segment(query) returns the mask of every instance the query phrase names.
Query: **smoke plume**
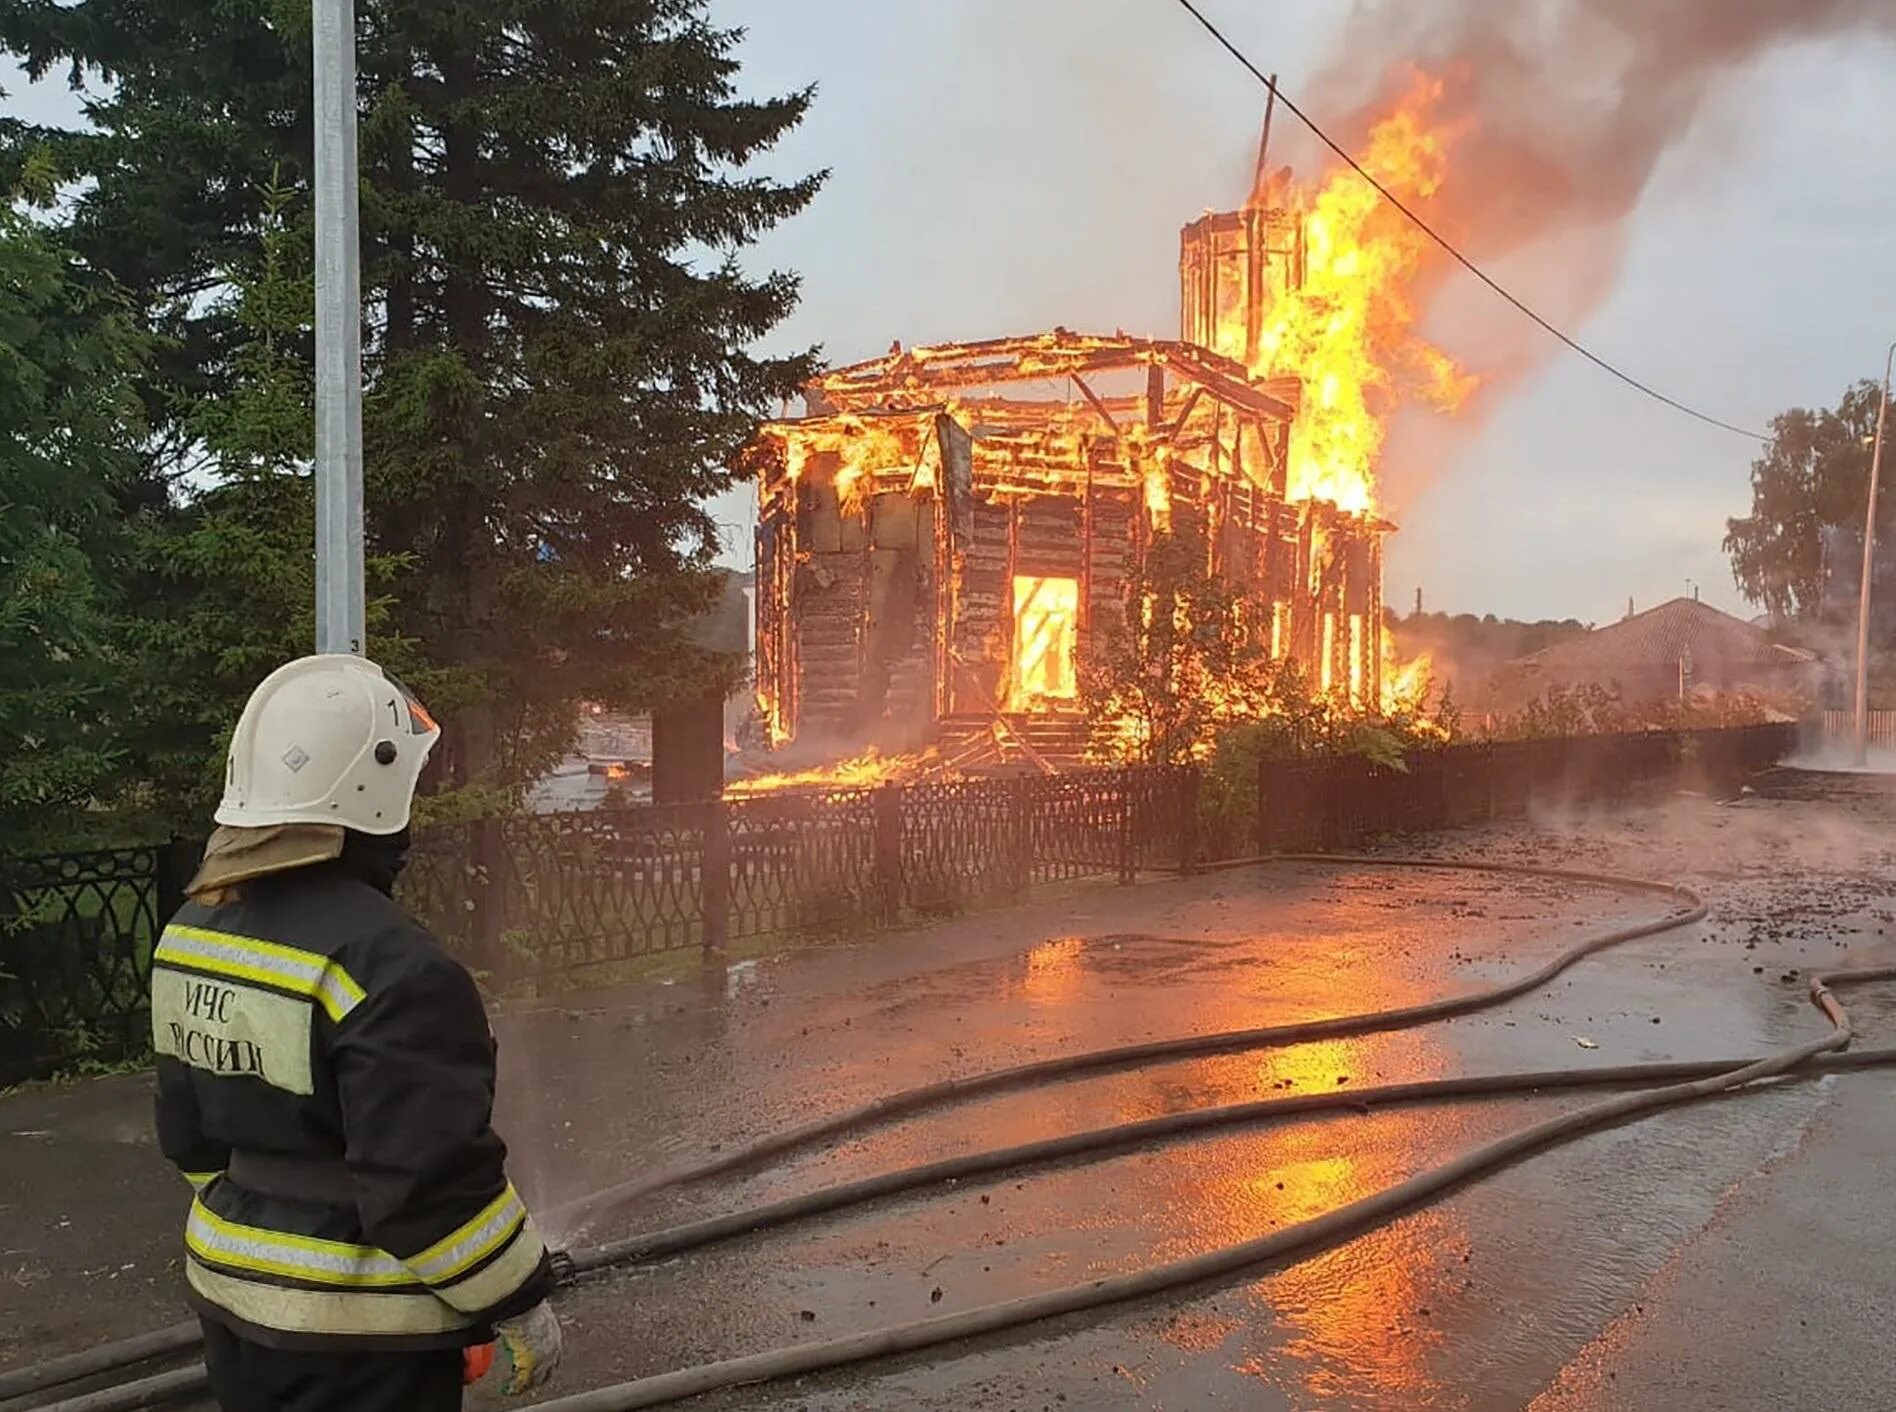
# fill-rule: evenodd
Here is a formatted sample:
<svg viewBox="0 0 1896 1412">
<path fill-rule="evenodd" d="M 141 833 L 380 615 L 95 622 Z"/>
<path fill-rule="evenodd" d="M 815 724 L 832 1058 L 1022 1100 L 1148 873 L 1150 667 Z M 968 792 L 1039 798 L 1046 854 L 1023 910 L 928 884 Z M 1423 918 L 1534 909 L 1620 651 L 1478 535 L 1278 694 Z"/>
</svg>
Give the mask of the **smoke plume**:
<svg viewBox="0 0 1896 1412">
<path fill-rule="evenodd" d="M 1452 218 L 1473 254 L 1494 256 L 1570 228 L 1609 226 L 1633 211 L 1665 153 L 1689 132 L 1709 97 L 1759 56 L 1786 44 L 1870 34 L 1896 39 L 1896 4 L 1889 0 L 1441 0 L 1358 0 L 1333 63 L 1318 83 L 1319 112 L 1353 112 L 1345 131 L 1356 140 L 1386 107 L 1391 89 L 1407 82 L 1410 62 L 1443 79 L 1447 88 L 1440 115 L 1459 131 L 1452 157 Z"/>
<path fill-rule="evenodd" d="M 1765 53 L 1794 43 L 1896 37 L 1896 0 L 1371 0 L 1356 0 L 1334 55 L 1311 89 L 1311 110 L 1350 151 L 1361 151 L 1369 131 L 1417 81 L 1417 70 L 1442 82 L 1432 119 L 1450 138 L 1446 181 L 1425 214 L 1439 231 L 1560 326 L 1576 326 L 1616 288 L 1625 249 L 1626 224 L 1666 155 L 1687 137 L 1706 108 Z M 1399 448 L 1385 458 L 1384 495 L 1395 511 L 1437 477 L 1497 403 L 1496 393 L 1554 353 L 1553 341 L 1455 272 L 1445 255 L 1420 270 L 1414 291 L 1426 323 L 1485 385 L 1459 419 L 1401 416 L 1391 431 Z M 1288 152 L 1302 172 L 1315 171 L 1329 157 L 1291 143 Z"/>
</svg>

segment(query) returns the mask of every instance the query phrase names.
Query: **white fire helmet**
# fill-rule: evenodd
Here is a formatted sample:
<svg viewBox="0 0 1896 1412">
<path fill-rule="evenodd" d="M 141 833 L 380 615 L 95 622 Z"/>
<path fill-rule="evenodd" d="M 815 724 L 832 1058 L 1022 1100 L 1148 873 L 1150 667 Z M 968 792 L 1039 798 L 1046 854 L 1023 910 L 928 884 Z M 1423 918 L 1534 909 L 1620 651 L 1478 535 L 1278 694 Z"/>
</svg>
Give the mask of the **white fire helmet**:
<svg viewBox="0 0 1896 1412">
<path fill-rule="evenodd" d="M 257 687 L 246 704 L 229 748 L 225 794 L 214 816 L 217 823 L 241 828 L 297 823 L 333 824 L 376 836 L 397 833 L 408 825 L 417 779 L 441 731 L 431 716 L 399 682 L 367 659 L 344 654 L 306 656 L 276 669 Z"/>
</svg>

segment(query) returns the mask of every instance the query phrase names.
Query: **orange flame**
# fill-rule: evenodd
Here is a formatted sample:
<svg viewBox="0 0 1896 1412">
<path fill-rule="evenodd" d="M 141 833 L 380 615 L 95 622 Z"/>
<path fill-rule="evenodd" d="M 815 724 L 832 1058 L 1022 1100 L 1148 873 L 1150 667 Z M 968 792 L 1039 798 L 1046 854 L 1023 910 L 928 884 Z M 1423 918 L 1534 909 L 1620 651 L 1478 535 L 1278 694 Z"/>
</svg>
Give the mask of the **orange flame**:
<svg viewBox="0 0 1896 1412">
<path fill-rule="evenodd" d="M 725 788 L 726 797 L 741 797 L 790 791 L 845 793 L 895 783 L 910 783 L 946 773 L 946 766 L 932 747 L 918 754 L 887 756 L 873 748 L 858 756 L 805 770 L 764 774 L 729 781 Z"/>
<path fill-rule="evenodd" d="M 802 426 L 771 430 L 786 441 L 785 472 L 792 481 L 803 479 L 816 455 L 830 454 L 839 458 L 833 479 L 840 507 L 846 515 L 863 510 L 876 472 L 918 468 L 922 458 L 912 451 L 898 430 L 851 414 L 842 414 L 825 426 Z"/>
<path fill-rule="evenodd" d="M 1075 703 L 1078 693 L 1076 658 L 1079 615 L 1079 583 L 1077 578 L 1022 576 L 1013 579 L 1014 657 L 1008 692 L 1010 710 L 1031 711 Z"/>
<path fill-rule="evenodd" d="M 1386 632 L 1383 637 L 1381 703 L 1384 715 L 1420 713 L 1427 704 L 1434 687 L 1432 656 L 1425 652 L 1406 662 L 1400 661 L 1391 633 Z"/>
<path fill-rule="evenodd" d="M 1292 430 L 1287 480 L 1288 499 L 1328 499 L 1351 513 L 1376 508 L 1376 462 L 1385 437 L 1385 418 L 1395 401 L 1411 396 L 1447 412 L 1457 409 L 1478 381 L 1416 333 L 1420 312 L 1412 292 L 1415 281 L 1434 252 L 1431 240 L 1352 170 L 1339 167 L 1318 190 L 1292 196 L 1304 212 L 1304 274 L 1265 312 L 1252 373 L 1257 376 L 1295 375 L 1302 383 L 1302 402 Z M 1418 74 L 1413 87 L 1371 133 L 1362 166 L 1411 209 L 1426 208 L 1444 186 L 1448 150 L 1457 132 L 1433 123 L 1433 110 L 1443 95 L 1442 82 Z"/>
</svg>

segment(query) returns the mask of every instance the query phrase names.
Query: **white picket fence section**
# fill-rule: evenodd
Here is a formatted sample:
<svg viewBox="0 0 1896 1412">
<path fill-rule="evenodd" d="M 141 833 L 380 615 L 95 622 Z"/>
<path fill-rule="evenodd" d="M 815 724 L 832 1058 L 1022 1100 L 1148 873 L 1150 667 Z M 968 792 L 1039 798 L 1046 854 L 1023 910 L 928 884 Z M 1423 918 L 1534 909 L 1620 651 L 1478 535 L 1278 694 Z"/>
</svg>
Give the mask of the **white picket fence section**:
<svg viewBox="0 0 1896 1412">
<path fill-rule="evenodd" d="M 1868 740 L 1871 745 L 1896 748 L 1896 710 L 1873 710 L 1868 713 Z M 1822 735 L 1827 740 L 1854 741 L 1855 717 L 1853 710 L 1833 711 L 1822 712 Z"/>
</svg>

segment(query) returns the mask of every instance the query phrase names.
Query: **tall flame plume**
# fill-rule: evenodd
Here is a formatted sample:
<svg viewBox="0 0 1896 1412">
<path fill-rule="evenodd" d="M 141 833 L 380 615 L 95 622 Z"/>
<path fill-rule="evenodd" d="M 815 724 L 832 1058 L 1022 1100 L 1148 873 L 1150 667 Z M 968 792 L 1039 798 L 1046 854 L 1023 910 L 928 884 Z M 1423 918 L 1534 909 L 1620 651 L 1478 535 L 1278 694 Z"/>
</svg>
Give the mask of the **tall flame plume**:
<svg viewBox="0 0 1896 1412">
<path fill-rule="evenodd" d="M 1421 335 L 1417 286 L 1439 254 L 1427 235 L 1354 170 L 1339 164 L 1315 189 L 1292 189 L 1287 201 L 1302 217 L 1301 279 L 1289 283 L 1264 314 L 1250 371 L 1257 377 L 1295 376 L 1302 385 L 1301 405 L 1291 433 L 1286 486 L 1289 500 L 1326 499 L 1353 513 L 1379 511 L 1377 468 L 1393 409 L 1408 401 L 1451 413 L 1461 408 L 1479 380 Z M 1447 178 L 1449 153 L 1462 128 L 1437 118 L 1445 87 L 1440 80 L 1418 72 L 1391 111 L 1373 126 L 1360 161 L 1365 171 L 1412 210 L 1424 211 L 1439 200 Z M 1427 659 L 1400 665 L 1385 634 L 1384 710 L 1413 709 L 1430 690 Z"/>
<path fill-rule="evenodd" d="M 1378 509 L 1375 467 L 1385 439 L 1387 416 L 1397 403 L 1411 399 L 1450 413 L 1459 408 L 1479 381 L 1420 335 L 1415 285 L 1437 252 L 1429 238 L 1352 169 L 1340 166 L 1315 190 L 1292 193 L 1304 217 L 1304 278 L 1274 302 L 1261 329 L 1254 375 L 1298 377 L 1304 389 L 1292 435 L 1287 491 L 1290 499 L 1325 498 L 1354 513 Z M 1411 208 L 1425 208 L 1441 194 L 1456 130 L 1434 118 L 1444 92 L 1441 80 L 1418 74 L 1392 112 L 1373 126 L 1361 164 L 1377 181 Z"/>
</svg>

